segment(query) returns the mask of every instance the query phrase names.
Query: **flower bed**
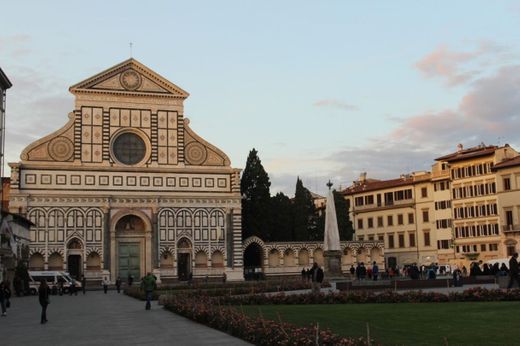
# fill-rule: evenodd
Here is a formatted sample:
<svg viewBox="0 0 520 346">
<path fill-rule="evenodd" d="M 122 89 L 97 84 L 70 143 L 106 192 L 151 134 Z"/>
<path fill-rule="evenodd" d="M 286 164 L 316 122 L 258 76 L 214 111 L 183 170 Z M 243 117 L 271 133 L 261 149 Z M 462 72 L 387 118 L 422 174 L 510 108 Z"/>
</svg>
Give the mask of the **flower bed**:
<svg viewBox="0 0 520 346">
<path fill-rule="evenodd" d="M 475 302 L 498 301 L 516 301 L 520 300 L 520 289 L 507 290 L 474 288 L 463 291 L 447 294 L 431 292 L 413 291 L 399 293 L 392 291 L 385 291 L 381 293 L 367 292 L 344 292 L 324 294 L 286 294 L 282 293 L 274 295 L 259 294 L 255 295 L 231 296 L 227 295 L 214 298 L 219 304 L 228 305 L 272 305 L 281 304 L 286 305 L 303 304 L 333 304 L 364 303 L 418 303 L 441 302 L 464 302 L 468 301 Z"/>
<path fill-rule="evenodd" d="M 351 345 L 368 345 L 364 339 L 347 338 L 338 336 L 329 330 L 319 330 L 316 326 L 300 327 L 280 321 L 265 320 L 261 318 L 252 318 L 231 307 L 221 306 L 214 297 L 177 294 L 169 297 L 166 308 L 171 311 L 211 327 L 225 332 L 257 345 L 338 345 L 342 346 Z"/>
<path fill-rule="evenodd" d="M 216 284 L 212 284 L 192 286 L 185 285 L 172 287 L 159 287 L 153 294 L 153 300 L 157 300 L 162 295 L 166 295 L 193 292 L 210 296 L 237 295 L 241 295 L 263 293 L 285 291 L 301 290 L 310 288 L 309 283 L 300 280 L 284 281 L 267 281 L 251 283 L 238 283 Z M 134 286 L 125 290 L 126 294 L 135 298 L 145 300 L 145 294 L 138 286 Z M 330 287 L 330 283 L 324 282 L 321 287 Z"/>
</svg>

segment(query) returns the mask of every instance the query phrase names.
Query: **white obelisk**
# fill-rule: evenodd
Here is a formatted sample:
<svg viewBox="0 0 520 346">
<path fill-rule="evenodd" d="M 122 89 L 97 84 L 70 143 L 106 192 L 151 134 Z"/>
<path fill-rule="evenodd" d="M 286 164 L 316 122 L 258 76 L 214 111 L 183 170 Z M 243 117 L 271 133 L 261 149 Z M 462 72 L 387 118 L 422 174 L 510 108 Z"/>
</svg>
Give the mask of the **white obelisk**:
<svg viewBox="0 0 520 346">
<path fill-rule="evenodd" d="M 342 276 L 341 263 L 341 252 L 340 241 L 333 191 L 331 190 L 332 184 L 329 180 L 327 185 L 329 188 L 326 204 L 325 226 L 324 235 L 324 249 L 325 271 L 325 275 L 331 278 L 337 278 Z"/>
</svg>

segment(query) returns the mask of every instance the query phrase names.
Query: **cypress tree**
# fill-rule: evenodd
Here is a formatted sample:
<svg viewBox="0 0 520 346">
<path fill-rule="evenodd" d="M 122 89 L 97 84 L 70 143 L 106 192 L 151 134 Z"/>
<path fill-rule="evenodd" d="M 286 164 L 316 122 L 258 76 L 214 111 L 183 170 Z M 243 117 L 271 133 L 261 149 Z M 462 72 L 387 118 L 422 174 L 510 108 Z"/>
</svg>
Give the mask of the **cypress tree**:
<svg viewBox="0 0 520 346">
<path fill-rule="evenodd" d="M 289 241 L 293 240 L 293 205 L 289 197 L 284 194 L 280 192 L 271 198 L 271 214 L 272 224 L 271 241 Z"/>
<path fill-rule="evenodd" d="M 247 159 L 246 166 L 243 172 L 241 180 L 242 208 L 242 234 L 244 239 L 252 235 L 256 235 L 265 241 L 268 241 L 270 237 L 270 184 L 269 177 L 262 164 L 257 151 L 253 148 L 250 152 Z"/>
<path fill-rule="evenodd" d="M 296 186 L 293 209 L 294 213 L 294 223 L 293 240 L 298 241 L 316 240 L 317 234 L 317 227 L 314 203 L 310 191 L 303 186 L 302 180 L 298 176 Z"/>
</svg>

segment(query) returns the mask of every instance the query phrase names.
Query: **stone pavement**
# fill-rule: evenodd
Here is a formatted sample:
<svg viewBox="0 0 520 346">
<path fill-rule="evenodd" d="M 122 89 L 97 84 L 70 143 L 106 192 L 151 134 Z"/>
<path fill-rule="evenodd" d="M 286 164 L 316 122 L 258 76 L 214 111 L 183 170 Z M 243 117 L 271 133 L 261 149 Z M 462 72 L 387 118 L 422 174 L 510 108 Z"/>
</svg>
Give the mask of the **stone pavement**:
<svg viewBox="0 0 520 346">
<path fill-rule="evenodd" d="M 11 307 L 7 312 L 7 317 L 0 317 L 0 346 L 19 345 L 112 345 L 116 344 L 133 345 L 249 345 L 245 342 L 221 332 L 194 322 L 164 309 L 154 302 L 150 311 L 145 311 L 145 303 L 110 290 L 106 295 L 101 291 L 87 291 L 86 296 L 79 292 L 77 296 L 51 296 L 51 301 L 47 312 L 48 324 L 40 325 L 40 315 L 41 309 L 36 296 L 11 298 Z"/>
</svg>

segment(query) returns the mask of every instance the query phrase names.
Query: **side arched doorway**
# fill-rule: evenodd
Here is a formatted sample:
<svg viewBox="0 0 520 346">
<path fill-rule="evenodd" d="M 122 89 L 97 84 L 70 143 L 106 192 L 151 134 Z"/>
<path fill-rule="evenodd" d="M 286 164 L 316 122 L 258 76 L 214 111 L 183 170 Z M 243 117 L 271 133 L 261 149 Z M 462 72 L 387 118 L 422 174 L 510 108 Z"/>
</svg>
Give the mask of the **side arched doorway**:
<svg viewBox="0 0 520 346">
<path fill-rule="evenodd" d="M 178 241 L 177 246 L 177 273 L 178 279 L 184 281 L 189 279 L 190 274 L 192 271 L 192 246 L 190 241 L 186 238 L 183 238 Z"/>
<path fill-rule="evenodd" d="M 253 241 L 245 250 L 244 253 L 244 277 L 246 280 L 251 279 L 258 279 L 262 272 L 263 265 L 263 250 L 261 246 Z"/>
<path fill-rule="evenodd" d="M 71 276 L 76 278 L 80 278 L 82 271 L 82 260 L 83 248 L 82 244 L 80 240 L 76 238 L 72 238 L 67 244 L 67 271 Z"/>
</svg>

